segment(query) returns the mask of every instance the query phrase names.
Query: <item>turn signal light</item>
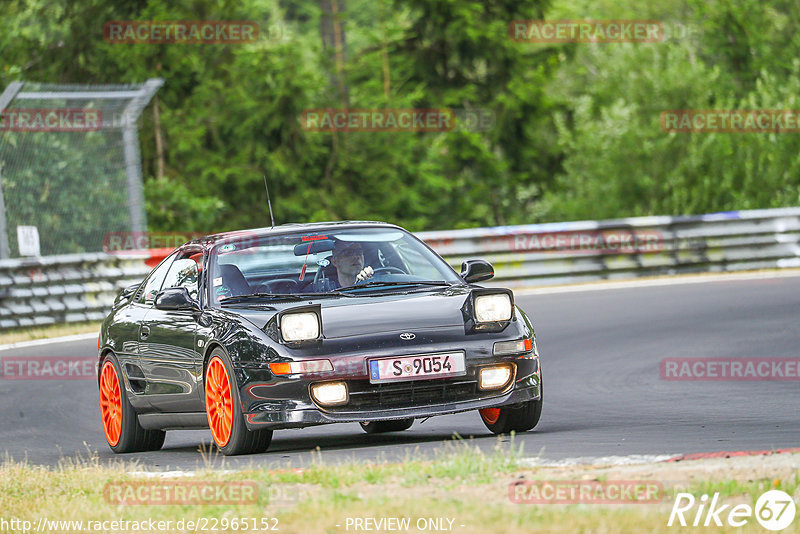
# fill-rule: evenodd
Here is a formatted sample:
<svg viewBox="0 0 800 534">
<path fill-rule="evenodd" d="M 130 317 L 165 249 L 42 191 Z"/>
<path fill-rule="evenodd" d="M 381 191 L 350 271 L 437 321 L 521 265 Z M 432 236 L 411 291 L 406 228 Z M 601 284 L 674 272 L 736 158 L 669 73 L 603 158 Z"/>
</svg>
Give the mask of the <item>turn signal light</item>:
<svg viewBox="0 0 800 534">
<path fill-rule="evenodd" d="M 493 353 L 496 356 L 524 353 L 532 351 L 533 347 L 532 338 L 526 338 L 520 340 L 504 342 L 498 342 L 494 344 Z"/>
<path fill-rule="evenodd" d="M 331 361 L 327 359 L 315 360 L 287 362 L 269 363 L 270 371 L 275 375 L 281 375 L 325 372 L 334 370 Z"/>
</svg>

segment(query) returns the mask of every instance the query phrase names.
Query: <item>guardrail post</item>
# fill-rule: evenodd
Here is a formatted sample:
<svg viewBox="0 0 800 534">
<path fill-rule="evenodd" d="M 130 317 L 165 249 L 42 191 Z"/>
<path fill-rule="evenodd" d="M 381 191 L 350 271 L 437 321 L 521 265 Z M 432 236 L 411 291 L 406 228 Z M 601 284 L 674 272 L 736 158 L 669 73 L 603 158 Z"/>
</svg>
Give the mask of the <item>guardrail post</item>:
<svg viewBox="0 0 800 534">
<path fill-rule="evenodd" d="M 161 79 L 149 79 L 141 89 L 138 96 L 132 99 L 123 112 L 123 141 L 129 205 L 131 232 L 144 232 L 147 226 L 145 216 L 143 185 L 143 178 L 140 171 L 140 154 L 136 127 L 135 122 L 142 110 L 158 90 L 165 82 Z"/>
<path fill-rule="evenodd" d="M 0 160 L 0 259 L 10 258 L 10 251 L 8 239 L 6 215 L 2 183 L 2 170 L 3 162 Z M 23 86 L 24 82 L 12 82 L 4 91 L 0 96 L 0 115 L 16 96 Z"/>
<path fill-rule="evenodd" d="M 0 161 L 0 259 L 5 259 L 10 257 L 10 250 L 7 229 L 7 224 L 4 199 L 3 195 L 2 178 L 3 161 Z"/>
</svg>

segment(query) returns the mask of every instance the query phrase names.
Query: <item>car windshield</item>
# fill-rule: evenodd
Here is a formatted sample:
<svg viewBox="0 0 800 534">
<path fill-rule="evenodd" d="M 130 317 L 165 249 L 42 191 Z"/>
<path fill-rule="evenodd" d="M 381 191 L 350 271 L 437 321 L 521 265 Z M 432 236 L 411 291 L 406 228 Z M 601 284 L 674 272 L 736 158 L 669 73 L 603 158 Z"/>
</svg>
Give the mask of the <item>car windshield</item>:
<svg viewBox="0 0 800 534">
<path fill-rule="evenodd" d="M 352 228 L 263 236 L 241 234 L 216 243 L 211 258 L 212 301 L 219 303 L 265 298 L 289 298 L 293 295 L 326 294 L 332 295 L 371 291 L 399 286 L 448 285 L 462 282 L 449 265 L 409 233 L 398 228 Z"/>
</svg>

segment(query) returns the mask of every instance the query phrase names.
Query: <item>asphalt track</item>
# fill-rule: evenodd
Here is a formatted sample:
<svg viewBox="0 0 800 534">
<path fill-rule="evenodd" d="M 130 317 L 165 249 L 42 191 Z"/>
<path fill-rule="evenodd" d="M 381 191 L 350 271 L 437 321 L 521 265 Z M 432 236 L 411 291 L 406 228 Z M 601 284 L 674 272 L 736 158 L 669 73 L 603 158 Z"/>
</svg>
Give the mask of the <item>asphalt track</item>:
<svg viewBox="0 0 800 534">
<path fill-rule="evenodd" d="M 742 381 L 708 382 L 666 381 L 659 377 L 659 360 L 669 357 L 797 357 L 800 344 L 800 277 L 755 279 L 517 296 L 517 301 L 532 317 L 537 330 L 545 384 L 545 403 L 541 422 L 535 431 L 516 436 L 526 455 L 550 459 L 647 454 L 669 454 L 800 447 L 800 381 Z M 62 458 L 95 453 L 103 462 L 117 458 L 139 461 L 144 468 L 165 470 L 262 465 L 281 467 L 307 465 L 318 453 L 326 463 L 355 459 L 360 462 L 400 461 L 404 458 L 440 454 L 455 433 L 488 451 L 496 447 L 499 440 L 485 429 L 476 412 L 439 417 L 416 423 L 406 432 L 375 436 L 365 435 L 357 424 L 332 425 L 296 430 L 276 431 L 271 448 L 266 454 L 224 459 L 213 452 L 201 454 L 199 449 L 212 450 L 209 431 L 169 432 L 163 451 L 116 457 L 106 446 L 100 423 L 96 384 L 92 381 L 0 381 L 0 452 L 35 464 L 54 465 Z M 0 351 L 0 356 L 79 356 L 96 354 L 94 339 Z"/>
</svg>

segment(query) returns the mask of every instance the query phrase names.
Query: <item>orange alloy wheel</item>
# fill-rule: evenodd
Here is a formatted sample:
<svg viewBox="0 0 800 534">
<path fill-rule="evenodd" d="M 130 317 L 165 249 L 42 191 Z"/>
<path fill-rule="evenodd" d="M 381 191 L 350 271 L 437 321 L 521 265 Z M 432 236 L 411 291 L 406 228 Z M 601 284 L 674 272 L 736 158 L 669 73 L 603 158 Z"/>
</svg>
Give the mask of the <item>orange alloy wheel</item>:
<svg viewBox="0 0 800 534">
<path fill-rule="evenodd" d="M 220 447 L 225 447 L 230 440 L 232 432 L 233 416 L 232 396 L 229 377 L 224 364 L 220 358 L 215 356 L 210 361 L 206 372 L 205 389 L 206 409 L 210 427 L 216 444 Z"/>
<path fill-rule="evenodd" d="M 121 434 L 123 413 L 122 412 L 122 404 L 120 384 L 118 378 L 115 368 L 111 361 L 107 361 L 104 363 L 100 378 L 100 398 L 102 422 L 106 438 L 108 442 L 112 447 L 118 445 Z"/>
<path fill-rule="evenodd" d="M 487 408 L 480 410 L 480 414 L 483 419 L 486 423 L 491 425 L 496 423 L 498 421 L 500 414 L 500 408 Z"/>
</svg>

